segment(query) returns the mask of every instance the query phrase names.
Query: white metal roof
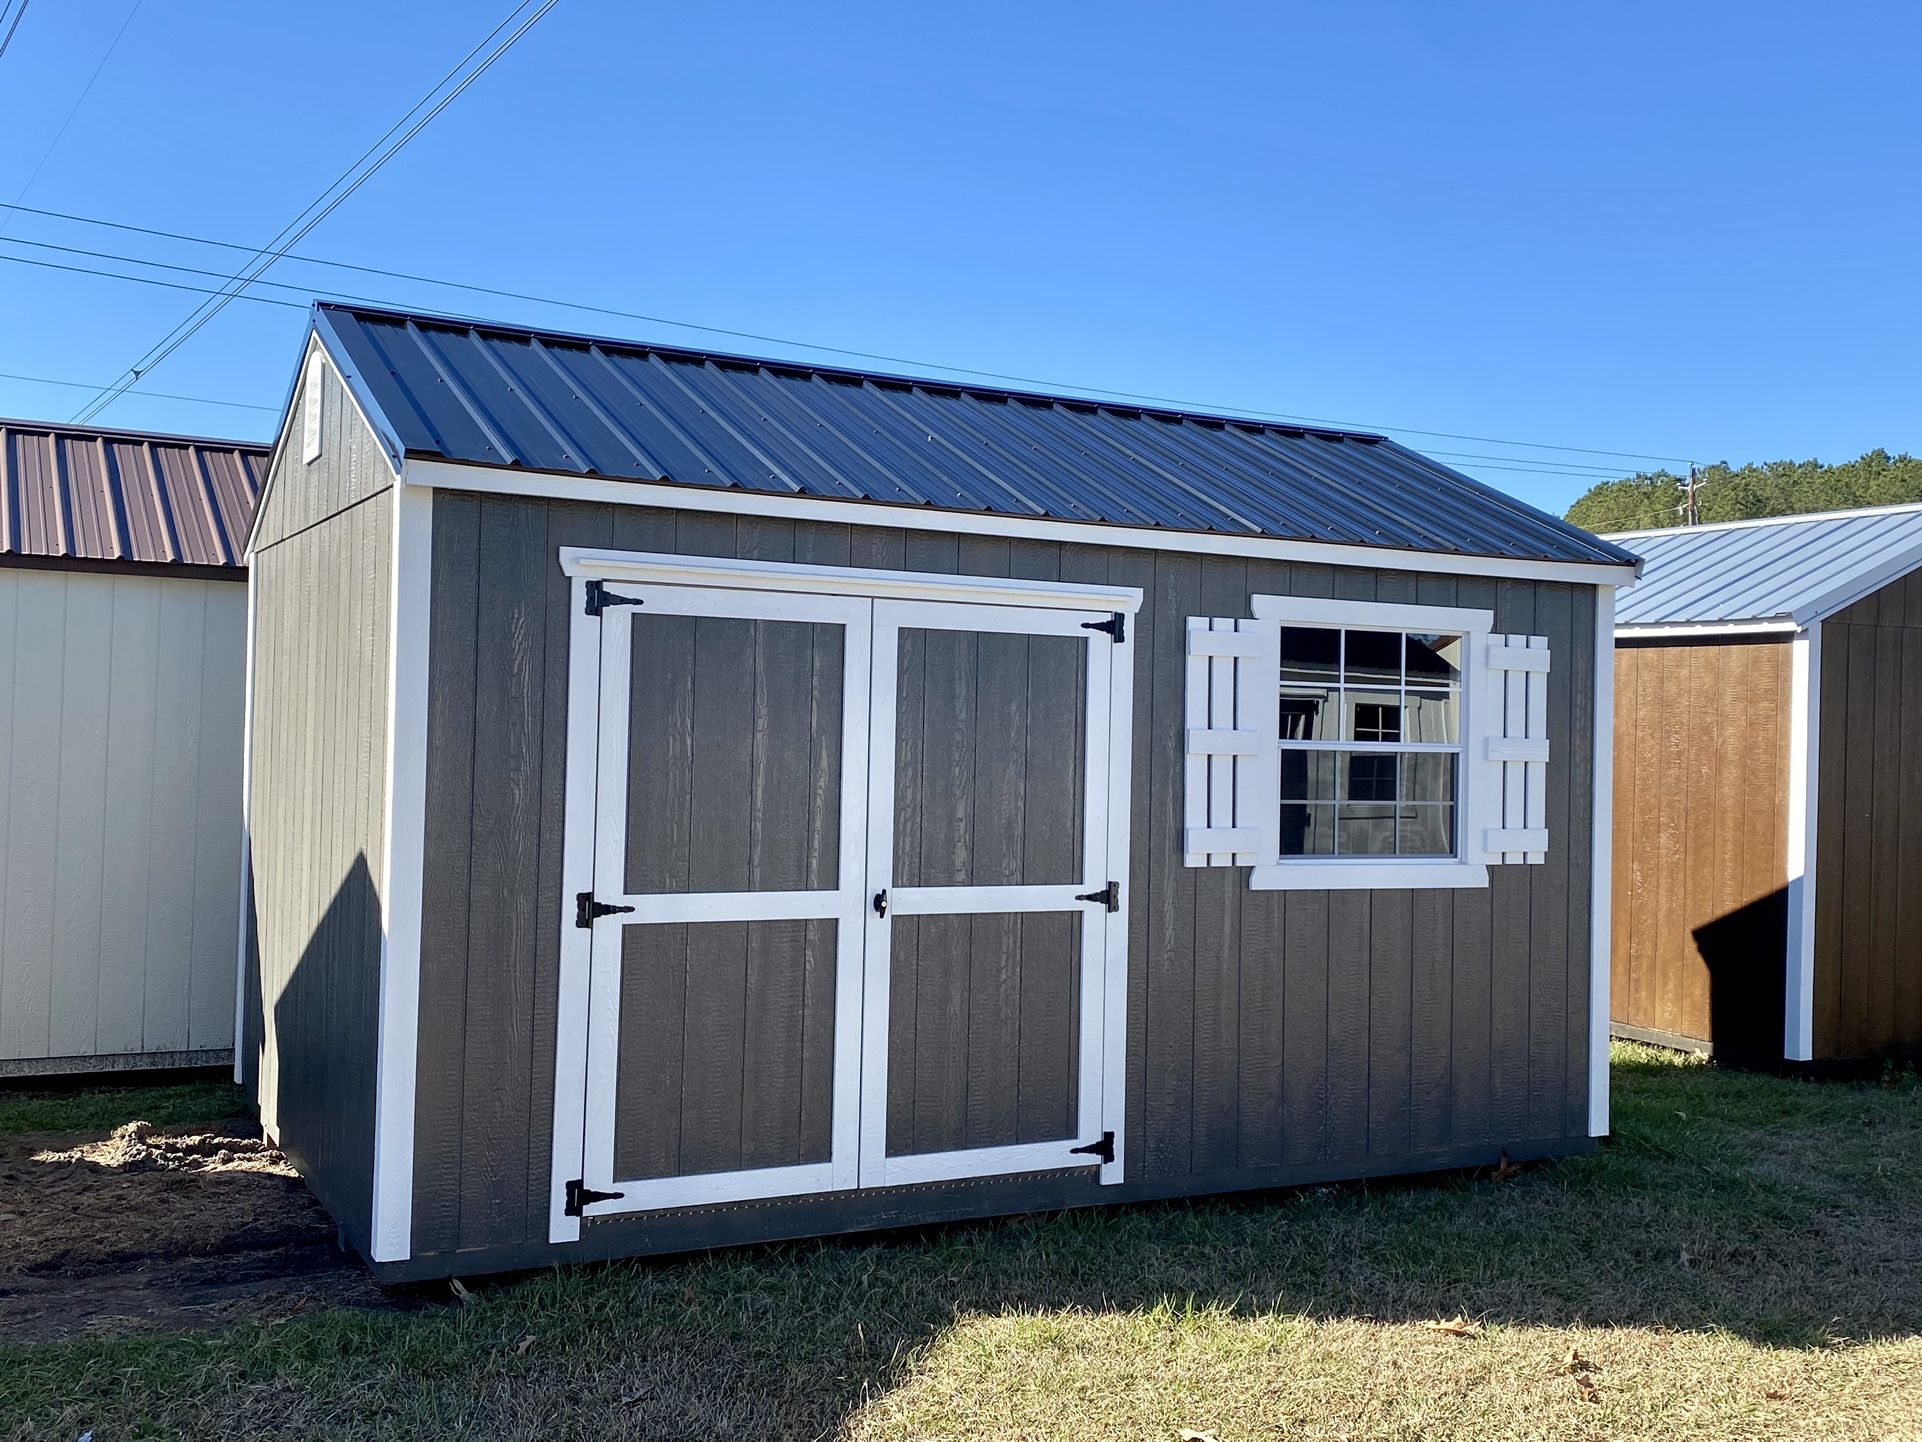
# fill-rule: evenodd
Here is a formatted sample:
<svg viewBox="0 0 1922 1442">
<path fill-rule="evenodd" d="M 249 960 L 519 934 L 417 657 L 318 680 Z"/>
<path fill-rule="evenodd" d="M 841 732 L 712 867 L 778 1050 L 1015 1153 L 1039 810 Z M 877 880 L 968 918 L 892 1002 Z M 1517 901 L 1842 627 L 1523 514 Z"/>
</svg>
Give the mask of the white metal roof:
<svg viewBox="0 0 1922 1442">
<path fill-rule="evenodd" d="M 1607 535 L 1642 557 L 1645 565 L 1639 582 L 1617 594 L 1617 631 L 1651 629 L 1739 630 L 1799 627 L 1825 618 L 1922 564 L 1922 505 L 1896 506 Z"/>
</svg>

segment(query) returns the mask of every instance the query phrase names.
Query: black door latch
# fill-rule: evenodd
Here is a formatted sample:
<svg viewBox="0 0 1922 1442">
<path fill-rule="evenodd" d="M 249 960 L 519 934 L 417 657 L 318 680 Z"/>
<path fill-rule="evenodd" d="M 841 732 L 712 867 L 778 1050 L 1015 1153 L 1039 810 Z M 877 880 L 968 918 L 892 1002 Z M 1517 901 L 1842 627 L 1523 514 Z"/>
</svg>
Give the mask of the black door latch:
<svg viewBox="0 0 1922 1442">
<path fill-rule="evenodd" d="M 578 928 L 589 929 L 597 918 L 610 915 L 631 913 L 636 910 L 635 906 L 610 904 L 598 902 L 590 891 L 577 894 L 577 909 L 575 923 Z"/>
<path fill-rule="evenodd" d="M 1102 904 L 1110 913 L 1119 911 L 1120 901 L 1119 882 L 1110 879 L 1105 888 L 1097 891 L 1075 895 L 1075 900 Z"/>
<path fill-rule="evenodd" d="M 1070 1155 L 1091 1155 L 1104 1164 L 1112 1164 L 1114 1160 L 1114 1145 L 1115 1135 L 1113 1131 L 1105 1131 L 1098 1141 L 1086 1145 L 1070 1148 Z"/>
<path fill-rule="evenodd" d="M 888 910 L 888 896 L 887 889 L 876 892 L 872 900 L 872 907 L 877 917 L 885 918 Z"/>
</svg>

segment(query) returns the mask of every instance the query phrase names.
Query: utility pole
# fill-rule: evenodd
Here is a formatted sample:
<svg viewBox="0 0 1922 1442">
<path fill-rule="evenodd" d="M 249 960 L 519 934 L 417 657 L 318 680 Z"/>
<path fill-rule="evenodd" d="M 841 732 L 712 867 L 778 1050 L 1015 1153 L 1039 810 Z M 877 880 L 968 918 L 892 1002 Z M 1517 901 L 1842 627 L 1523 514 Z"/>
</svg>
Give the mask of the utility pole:
<svg viewBox="0 0 1922 1442">
<path fill-rule="evenodd" d="M 1678 508 L 1685 526 L 1694 526 L 1699 524 L 1699 509 L 1697 499 L 1698 482 L 1696 467 L 1690 464 L 1687 479 L 1682 483 L 1683 497 L 1682 504 Z"/>
</svg>

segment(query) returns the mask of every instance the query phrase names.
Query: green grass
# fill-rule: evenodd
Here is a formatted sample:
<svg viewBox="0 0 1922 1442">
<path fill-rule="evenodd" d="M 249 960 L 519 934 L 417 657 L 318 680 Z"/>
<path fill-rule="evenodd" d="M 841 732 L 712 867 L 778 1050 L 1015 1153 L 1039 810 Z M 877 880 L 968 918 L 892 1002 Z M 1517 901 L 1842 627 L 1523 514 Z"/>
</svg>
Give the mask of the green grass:
<svg viewBox="0 0 1922 1442">
<path fill-rule="evenodd" d="M 1616 1140 L 1597 1155 L 1527 1169 L 1508 1181 L 1460 1178 L 1030 1218 L 882 1238 L 740 1250 L 682 1261 L 568 1269 L 477 1290 L 475 1303 L 398 1313 L 329 1312 L 204 1334 L 80 1340 L 0 1353 L 0 1435 L 94 1437 L 526 1437 L 1176 1438 L 1187 1427 L 1221 1438 L 1885 1438 L 1922 1436 L 1922 1096 L 1916 1084 L 1807 1083 L 1733 1073 L 1650 1049 L 1622 1046 L 1615 1053 Z M 1483 1326 L 1464 1338 L 1422 1325 L 1461 1314 Z"/>
<path fill-rule="evenodd" d="M 57 1131 L 106 1131 L 136 1117 L 162 1127 L 230 1118 L 246 1112 L 246 1101 L 236 1086 L 222 1079 L 167 1085 L 106 1085 L 56 1089 L 0 1088 L 0 1136 Z"/>
</svg>

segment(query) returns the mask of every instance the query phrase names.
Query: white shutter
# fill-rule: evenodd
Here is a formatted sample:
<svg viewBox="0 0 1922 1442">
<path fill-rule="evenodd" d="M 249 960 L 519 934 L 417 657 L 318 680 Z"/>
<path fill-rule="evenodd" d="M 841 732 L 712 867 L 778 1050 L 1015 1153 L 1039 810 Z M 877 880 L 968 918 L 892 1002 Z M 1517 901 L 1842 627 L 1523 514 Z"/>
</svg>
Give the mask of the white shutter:
<svg viewBox="0 0 1922 1442">
<path fill-rule="evenodd" d="M 1185 704 L 1184 861 L 1187 866 L 1234 866 L 1273 862 L 1279 851 L 1279 764 L 1278 625 L 1260 620 L 1198 617 L 1188 618 Z"/>
<path fill-rule="evenodd" d="M 1489 864 L 1542 864 L 1550 842 L 1546 826 L 1546 773 L 1548 761 L 1547 698 L 1551 661 L 1547 637 L 1497 634 L 1487 637 L 1483 659 L 1488 683 L 1478 688 L 1489 713 L 1476 730 L 1482 754 L 1469 756 L 1472 765 L 1486 777 L 1483 844 Z"/>
</svg>

